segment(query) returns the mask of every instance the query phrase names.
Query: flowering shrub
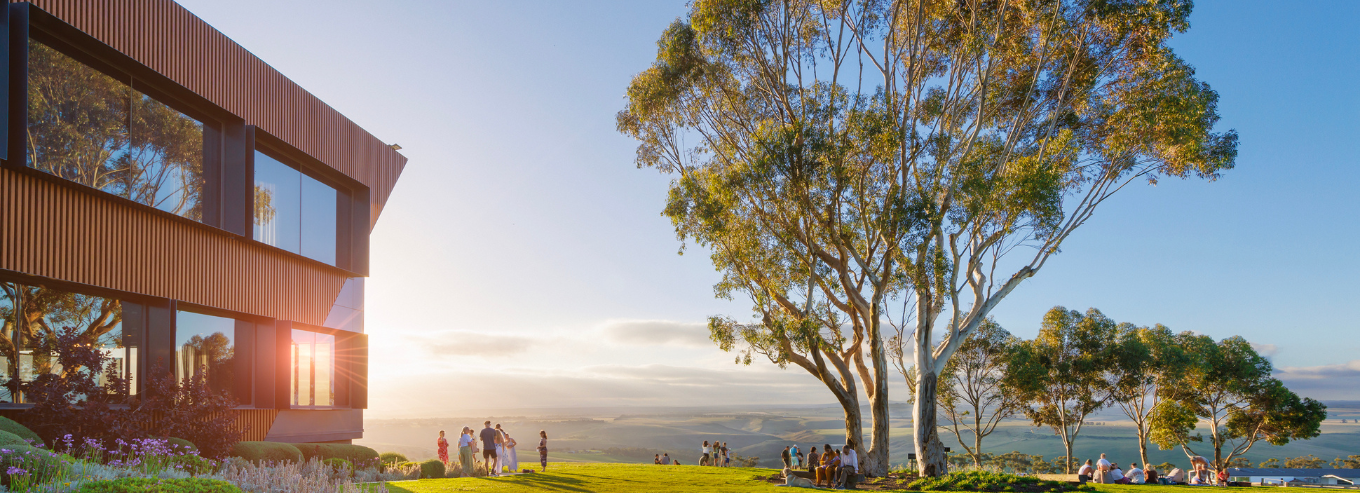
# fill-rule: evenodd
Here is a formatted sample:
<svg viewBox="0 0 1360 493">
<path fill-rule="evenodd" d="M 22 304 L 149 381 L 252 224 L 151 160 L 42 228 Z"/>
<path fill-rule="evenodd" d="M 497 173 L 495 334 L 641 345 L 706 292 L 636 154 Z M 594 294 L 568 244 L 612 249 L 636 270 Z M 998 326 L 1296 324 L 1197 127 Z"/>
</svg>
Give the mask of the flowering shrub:
<svg viewBox="0 0 1360 493">
<path fill-rule="evenodd" d="M 26 491 L 33 486 L 60 476 L 65 471 L 65 461 L 57 454 L 47 450 L 29 446 L 13 446 L 0 449 L 0 470 L 4 470 L 0 477 L 0 481 L 12 491 Z"/>
</svg>

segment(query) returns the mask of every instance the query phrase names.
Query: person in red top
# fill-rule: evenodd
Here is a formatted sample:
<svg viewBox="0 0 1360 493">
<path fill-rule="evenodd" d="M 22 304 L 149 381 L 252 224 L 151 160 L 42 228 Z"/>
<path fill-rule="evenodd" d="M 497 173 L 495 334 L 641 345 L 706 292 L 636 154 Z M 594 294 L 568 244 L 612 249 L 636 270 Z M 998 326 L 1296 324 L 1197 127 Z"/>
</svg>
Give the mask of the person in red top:
<svg viewBox="0 0 1360 493">
<path fill-rule="evenodd" d="M 445 430 L 439 430 L 439 437 L 437 441 L 438 454 L 438 458 L 446 467 L 449 462 L 448 451 L 449 444 L 445 436 Z"/>
</svg>

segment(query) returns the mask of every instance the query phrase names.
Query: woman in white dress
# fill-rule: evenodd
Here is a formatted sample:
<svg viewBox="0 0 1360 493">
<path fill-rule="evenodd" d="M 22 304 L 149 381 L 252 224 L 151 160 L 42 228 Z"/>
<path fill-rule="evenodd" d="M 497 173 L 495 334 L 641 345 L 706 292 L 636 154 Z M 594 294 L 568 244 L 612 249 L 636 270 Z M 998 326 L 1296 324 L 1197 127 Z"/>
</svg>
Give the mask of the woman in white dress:
<svg viewBox="0 0 1360 493">
<path fill-rule="evenodd" d="M 501 475 L 502 469 L 506 464 L 506 454 L 504 442 L 504 432 L 497 423 L 496 428 L 497 433 L 495 438 L 496 452 L 496 461 L 494 469 L 497 475 Z"/>
<path fill-rule="evenodd" d="M 507 458 L 506 462 L 509 472 L 514 473 L 519 470 L 516 449 L 517 442 L 512 438 L 506 432 L 502 431 L 503 435 L 504 448 Z"/>
</svg>

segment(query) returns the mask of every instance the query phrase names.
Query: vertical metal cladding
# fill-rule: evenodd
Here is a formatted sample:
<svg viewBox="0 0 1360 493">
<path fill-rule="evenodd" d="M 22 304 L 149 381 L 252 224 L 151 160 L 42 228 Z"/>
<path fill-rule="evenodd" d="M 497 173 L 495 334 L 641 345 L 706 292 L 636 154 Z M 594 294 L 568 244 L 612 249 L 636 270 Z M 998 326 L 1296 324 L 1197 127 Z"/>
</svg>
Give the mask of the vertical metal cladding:
<svg viewBox="0 0 1360 493">
<path fill-rule="evenodd" d="M 31 173 L 0 168 L 0 268 L 56 279 L 309 324 L 323 325 L 337 294 L 349 275 L 343 270 L 319 266 L 316 262 L 283 253 L 263 244 L 221 233 L 215 229 L 127 202 L 110 200 L 94 192 Z"/>
<path fill-rule="evenodd" d="M 32 4 L 112 47 L 210 101 L 370 188 L 371 227 L 375 222 L 406 162 L 404 157 L 197 17 L 171 0 L 31 0 Z"/>
</svg>

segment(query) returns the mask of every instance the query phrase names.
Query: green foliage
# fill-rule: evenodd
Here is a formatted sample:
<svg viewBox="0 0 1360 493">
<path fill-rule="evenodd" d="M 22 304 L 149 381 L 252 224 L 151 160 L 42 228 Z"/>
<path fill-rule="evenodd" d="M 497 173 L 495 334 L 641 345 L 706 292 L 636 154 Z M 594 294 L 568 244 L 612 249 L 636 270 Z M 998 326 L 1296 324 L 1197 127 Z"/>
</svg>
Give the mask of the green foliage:
<svg viewBox="0 0 1360 493">
<path fill-rule="evenodd" d="M 239 488 L 225 481 L 212 479 L 192 478 L 172 479 L 130 477 L 111 480 L 95 481 L 82 485 L 78 491 L 80 493 L 237 493 L 242 492 Z"/>
<path fill-rule="evenodd" d="M 361 466 L 376 465 L 379 461 L 379 455 L 374 449 L 363 446 L 347 444 L 305 443 L 307 444 L 297 444 L 297 448 L 301 451 L 305 459 L 317 458 L 322 459 L 340 458 L 346 460 L 352 464 Z"/>
<path fill-rule="evenodd" d="M 300 463 L 305 459 L 302 453 L 294 444 L 276 442 L 254 441 L 244 441 L 236 443 L 233 447 L 230 456 L 239 457 L 257 464 L 268 462 L 289 462 Z"/>
<path fill-rule="evenodd" d="M 5 431 L 0 431 L 0 446 L 5 447 L 9 447 L 27 445 L 31 444 L 16 434 Z"/>
<path fill-rule="evenodd" d="M 1282 466 L 1281 462 L 1276 458 L 1270 458 L 1265 461 L 1261 462 L 1258 466 L 1260 468 L 1281 468 Z"/>
<path fill-rule="evenodd" d="M 1102 393 L 1104 376 L 1113 366 L 1112 351 L 1117 324 L 1094 308 L 1088 310 L 1086 314 L 1056 306 L 1045 314 L 1041 330 L 1035 339 L 1019 344 L 1011 357 L 1005 386 L 1020 399 L 1031 404 L 1023 410 L 1025 414 L 1035 425 L 1050 426 L 1062 439 L 1068 456 L 1087 416 L 1106 405 L 1106 396 Z M 1072 473 L 1069 466 L 1064 472 Z"/>
<path fill-rule="evenodd" d="M 1078 490 L 1077 486 L 1055 481 L 1042 481 L 1034 477 L 982 471 L 954 472 L 947 475 L 917 479 L 908 485 L 908 489 L 924 491 L 1015 491 L 1020 488 L 1029 491 L 1048 491 L 1057 492 Z"/>
<path fill-rule="evenodd" d="M 1310 454 L 1311 455 L 1291 458 L 1287 458 L 1284 463 L 1284 468 L 1318 469 L 1327 467 L 1328 463 L 1323 459 L 1318 458 Z"/>
<path fill-rule="evenodd" d="M 195 452 L 199 449 L 190 441 L 182 438 L 170 437 L 166 437 L 165 439 L 175 450 L 180 452 L 187 451 L 191 451 Z"/>
<path fill-rule="evenodd" d="M 1360 469 L 1360 455 L 1350 455 L 1346 458 L 1338 457 L 1333 460 L 1330 465 L 1332 468 L 1345 469 Z"/>
<path fill-rule="evenodd" d="M 50 451 L 26 445 L 0 447 L 0 481 L 12 490 L 23 490 L 16 485 L 36 485 L 47 481 L 61 474 L 67 466 L 66 462 L 60 455 Z"/>
<path fill-rule="evenodd" d="M 200 456 L 192 454 L 174 456 L 171 460 L 171 465 L 180 470 L 196 475 L 201 475 L 210 473 L 214 471 L 214 466 L 212 462 Z"/>
<path fill-rule="evenodd" d="M 0 431 L 7 432 L 16 435 L 21 439 L 27 441 L 31 441 L 26 443 L 36 446 L 43 446 L 45 443 L 36 433 L 23 425 L 11 419 L 4 417 L 0 417 Z"/>
<path fill-rule="evenodd" d="M 336 472 L 349 471 L 351 474 L 355 469 L 354 464 L 346 459 L 337 457 L 322 459 L 322 463 Z"/>
<path fill-rule="evenodd" d="M 408 458 L 404 454 L 393 452 L 380 453 L 379 458 L 382 463 L 386 464 L 408 462 Z"/>
<path fill-rule="evenodd" d="M 432 459 L 421 462 L 420 465 L 421 470 L 421 478 L 441 478 L 445 477 L 445 465 L 437 459 Z"/>
<path fill-rule="evenodd" d="M 1152 440 L 1164 449 L 1180 446 L 1192 450 L 1192 443 L 1208 441 L 1215 465 L 1222 466 L 1243 455 L 1260 441 L 1279 446 L 1294 440 L 1309 439 L 1319 435 L 1321 423 L 1326 417 L 1326 406 L 1310 398 L 1301 398 L 1272 376 L 1272 364 L 1247 341 L 1239 336 L 1230 337 L 1217 342 L 1207 336 L 1186 332 L 1176 336 L 1176 341 L 1193 359 L 1186 372 L 1187 390 L 1176 395 L 1175 401 L 1162 406 L 1152 416 Z M 1209 436 L 1193 433 L 1199 420 L 1209 421 Z"/>
<path fill-rule="evenodd" d="M 1025 404 L 1017 393 L 1009 392 L 1004 383 L 1011 355 L 1020 341 L 989 317 L 976 330 L 960 347 L 941 372 L 937 393 L 943 426 L 952 431 L 975 465 L 982 466 L 982 442 L 1002 421 L 1022 411 Z M 972 436 L 972 443 L 964 439 L 965 435 Z"/>
</svg>

